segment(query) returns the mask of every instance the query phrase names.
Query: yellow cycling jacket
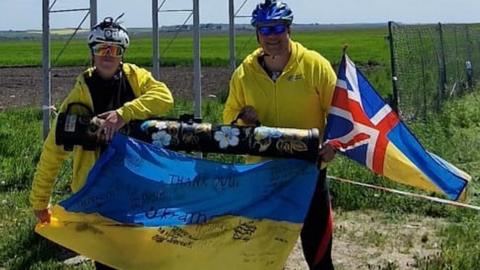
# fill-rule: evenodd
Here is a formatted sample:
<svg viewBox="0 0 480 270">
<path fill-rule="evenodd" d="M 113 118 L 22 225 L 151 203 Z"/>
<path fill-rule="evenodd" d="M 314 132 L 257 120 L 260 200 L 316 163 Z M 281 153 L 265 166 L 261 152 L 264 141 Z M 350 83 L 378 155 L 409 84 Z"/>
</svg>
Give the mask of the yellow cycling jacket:
<svg viewBox="0 0 480 270">
<path fill-rule="evenodd" d="M 336 76 L 329 62 L 317 52 L 305 48 L 299 43 L 292 41 L 290 43 L 292 49 L 290 58 L 284 70 L 274 83 L 259 63 L 258 58 L 263 51 L 259 48 L 247 57 L 234 73 L 230 82 L 230 91 L 224 108 L 223 117 L 224 123 L 229 123 L 236 118 L 242 107 L 250 105 L 256 109 L 261 124 L 265 126 L 295 128 L 318 128 L 322 134 L 325 127 L 326 121 L 336 83 Z"/>
<path fill-rule="evenodd" d="M 125 122 L 136 119 L 144 119 L 155 116 L 159 116 L 173 107 L 173 98 L 171 92 L 164 83 L 157 81 L 152 77 L 151 73 L 144 69 L 132 64 L 123 64 L 122 69 L 131 86 L 136 99 L 126 103 L 120 108 L 116 110 Z M 65 151 L 63 147 L 55 144 L 55 126 L 55 121 L 44 143 L 42 152 L 34 177 L 30 199 L 33 209 L 37 210 L 46 209 L 49 203 L 54 181 L 63 162 L 68 156 L 70 152 Z M 71 188 L 73 192 L 78 191 L 85 183 L 87 176 L 100 154 L 99 150 L 95 151 L 85 151 L 80 146 L 75 146 L 73 152 L 73 178 L 71 184 Z M 85 75 L 90 76 L 94 68 L 90 68 L 76 78 L 75 86 L 60 107 L 60 112 L 64 112 L 67 108 L 68 104 L 76 102 L 82 103 L 88 106 L 93 112 L 93 104 L 89 90 L 84 78 Z"/>
</svg>

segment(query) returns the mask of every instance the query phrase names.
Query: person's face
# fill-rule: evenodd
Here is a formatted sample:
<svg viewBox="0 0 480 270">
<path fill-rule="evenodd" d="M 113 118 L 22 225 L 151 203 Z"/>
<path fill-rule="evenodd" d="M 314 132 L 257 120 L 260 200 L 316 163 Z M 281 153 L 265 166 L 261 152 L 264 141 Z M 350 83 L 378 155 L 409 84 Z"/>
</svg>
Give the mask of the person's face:
<svg viewBox="0 0 480 270">
<path fill-rule="evenodd" d="M 93 60 L 96 70 L 101 77 L 105 79 L 108 79 L 113 77 L 117 71 L 121 63 L 123 54 L 123 49 L 116 45 L 102 44 L 98 44 L 92 48 L 93 54 Z"/>
<path fill-rule="evenodd" d="M 280 22 L 278 23 L 271 23 L 263 25 L 257 27 L 257 33 L 259 38 L 259 42 L 266 54 L 273 55 L 281 55 L 285 54 L 289 52 L 289 42 L 290 28 L 285 24 Z"/>
</svg>

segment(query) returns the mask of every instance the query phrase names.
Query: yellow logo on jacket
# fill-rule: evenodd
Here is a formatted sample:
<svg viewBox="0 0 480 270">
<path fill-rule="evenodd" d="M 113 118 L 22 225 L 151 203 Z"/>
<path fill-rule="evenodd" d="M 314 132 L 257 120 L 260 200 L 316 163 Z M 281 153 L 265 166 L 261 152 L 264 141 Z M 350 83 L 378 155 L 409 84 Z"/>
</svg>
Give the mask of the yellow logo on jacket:
<svg viewBox="0 0 480 270">
<path fill-rule="evenodd" d="M 295 81 L 304 79 L 304 78 L 303 74 L 291 74 L 293 75 L 289 75 L 287 78 L 288 81 Z"/>
</svg>

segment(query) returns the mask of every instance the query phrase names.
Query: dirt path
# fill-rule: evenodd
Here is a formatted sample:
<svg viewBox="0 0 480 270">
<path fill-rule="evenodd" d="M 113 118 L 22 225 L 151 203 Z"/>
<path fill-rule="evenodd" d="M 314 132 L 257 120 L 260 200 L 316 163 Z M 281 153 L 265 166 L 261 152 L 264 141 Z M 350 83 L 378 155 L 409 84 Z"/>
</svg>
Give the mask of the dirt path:
<svg viewBox="0 0 480 270">
<path fill-rule="evenodd" d="M 29 106 L 40 106 L 42 101 L 43 91 L 42 68 L 0 68 L 0 110 L 10 107 Z M 161 67 L 161 81 L 165 82 L 172 92 L 175 98 L 186 100 L 193 100 L 192 86 L 193 84 L 193 72 L 192 68 L 182 67 Z M 227 90 L 230 76 L 230 71 L 226 68 L 202 67 L 202 96 L 217 95 L 221 92 Z M 71 68 L 52 69 L 52 100 L 54 104 L 60 102 L 64 99 L 72 87 L 76 76 L 82 72 L 85 68 L 77 67 Z"/>
<path fill-rule="evenodd" d="M 396 216 L 391 216 L 379 211 L 358 211 L 344 212 L 337 208 L 335 212 L 335 226 L 333 246 L 333 256 L 335 269 L 339 270 L 362 269 L 417 269 L 415 259 L 438 254 L 440 247 L 440 240 L 436 233 L 446 224 L 444 220 L 414 215 Z M 285 270 L 308 270 L 301 250 L 300 241 L 289 257 Z"/>
</svg>

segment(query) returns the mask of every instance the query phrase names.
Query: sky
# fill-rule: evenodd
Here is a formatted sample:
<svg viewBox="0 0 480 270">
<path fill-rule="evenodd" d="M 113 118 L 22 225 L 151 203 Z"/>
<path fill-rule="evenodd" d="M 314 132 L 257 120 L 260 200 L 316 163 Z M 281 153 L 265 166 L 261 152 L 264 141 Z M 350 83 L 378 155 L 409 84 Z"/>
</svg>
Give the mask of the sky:
<svg viewBox="0 0 480 270">
<path fill-rule="evenodd" d="M 355 23 L 385 23 L 392 20 L 403 23 L 471 23 L 480 21 L 480 0 L 399 0 L 395 1 L 387 0 L 344 0 L 340 1 L 308 0 L 284 0 L 294 12 L 294 23 L 318 23 L 322 24 Z M 42 0 L 0 0 L 0 30 L 16 30 L 41 29 L 42 17 Z M 116 17 L 124 11 L 125 15 L 122 19 L 126 27 L 151 27 L 151 0 L 98 0 L 98 19 L 108 16 Z M 228 0 L 200 0 L 200 23 L 228 23 Z M 84 16 L 85 12 L 72 12 L 70 13 L 53 13 L 50 17 L 52 28 L 76 27 Z M 159 25 L 169 25 L 182 24 L 189 13 L 159 13 Z M 57 0 L 53 9 L 86 8 L 89 4 L 89 0 Z M 161 9 L 191 9 L 193 0 L 167 0 Z M 248 0 L 243 8 L 239 11 L 239 15 L 250 15 L 253 8 L 262 0 Z M 249 23 L 248 18 L 237 18 L 235 23 Z M 245 0 L 235 0 L 236 10 Z M 89 19 L 87 19 L 83 28 L 89 27 Z M 159 4 L 164 0 L 158 0 Z"/>
</svg>

